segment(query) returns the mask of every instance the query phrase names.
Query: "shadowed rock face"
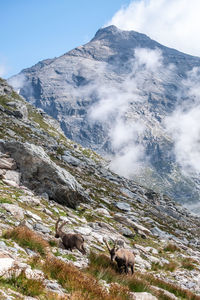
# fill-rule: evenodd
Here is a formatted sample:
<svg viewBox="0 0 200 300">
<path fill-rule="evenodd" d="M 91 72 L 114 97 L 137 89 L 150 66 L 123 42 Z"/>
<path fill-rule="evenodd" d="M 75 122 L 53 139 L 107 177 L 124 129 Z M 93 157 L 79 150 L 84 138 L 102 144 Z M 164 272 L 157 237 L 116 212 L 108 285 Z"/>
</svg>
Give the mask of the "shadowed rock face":
<svg viewBox="0 0 200 300">
<path fill-rule="evenodd" d="M 138 180 L 149 187 L 165 193 L 181 202 L 199 201 L 198 178 L 191 179 L 182 175 L 179 167 L 176 163 L 173 153 L 173 142 L 166 133 L 162 123 L 163 119 L 175 109 L 177 104 L 177 92 L 180 88 L 181 82 L 189 70 L 196 66 L 200 66 L 200 58 L 191 56 L 166 47 L 152 40 L 145 35 L 132 31 L 123 31 L 114 26 L 110 26 L 99 30 L 90 42 L 54 59 L 45 60 L 30 68 L 24 70 L 13 78 L 17 80 L 23 77 L 23 83 L 20 87 L 20 94 L 37 107 L 41 108 L 47 113 L 58 120 L 66 136 L 86 147 L 91 148 L 104 155 L 114 152 L 109 135 L 111 123 L 97 122 L 91 122 L 88 114 L 92 106 L 99 101 L 98 89 L 104 86 L 110 87 L 117 86 L 130 72 L 131 63 L 135 58 L 134 50 L 138 48 L 159 49 L 162 53 L 164 66 L 174 65 L 174 69 L 170 76 L 159 78 L 154 74 L 149 80 L 151 91 L 145 86 L 140 88 L 145 101 L 130 104 L 123 116 L 131 121 L 141 120 L 145 126 L 145 131 L 139 135 L 138 139 L 142 144 L 150 161 L 149 172 L 144 172 Z"/>
<path fill-rule="evenodd" d="M 16 161 L 19 172 L 22 173 L 21 180 L 24 185 L 40 194 L 45 192 L 49 194 L 50 199 L 53 199 L 59 203 L 74 208 L 81 202 L 86 202 L 88 199 L 88 195 L 86 194 L 81 186 L 71 174 L 64 169 L 56 165 L 49 157 L 42 148 L 32 144 L 27 143 L 15 142 L 6 142 L 0 141 L 0 148 L 2 152 L 9 152 L 12 158 Z"/>
</svg>

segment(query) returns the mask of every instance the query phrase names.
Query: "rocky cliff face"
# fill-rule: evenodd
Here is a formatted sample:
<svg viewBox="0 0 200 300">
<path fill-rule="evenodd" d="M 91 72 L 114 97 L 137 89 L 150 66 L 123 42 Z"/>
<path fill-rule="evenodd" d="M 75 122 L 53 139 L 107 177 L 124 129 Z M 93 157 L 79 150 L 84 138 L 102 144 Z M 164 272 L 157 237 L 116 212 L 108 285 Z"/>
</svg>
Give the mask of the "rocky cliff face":
<svg viewBox="0 0 200 300">
<path fill-rule="evenodd" d="M 146 188 L 133 181 L 119 176 L 108 169 L 106 161 L 94 152 L 66 138 L 56 121 L 49 117 L 43 111 L 33 107 L 15 93 L 5 81 L 0 80 L 0 217 L 0 294 L 3 299 L 27 299 L 26 295 L 42 299 L 84 299 L 89 296 L 93 299 L 142 299 L 181 299 L 199 299 L 200 287 L 200 270 L 199 235 L 200 221 L 199 217 L 191 213 L 168 197 Z M 134 252 L 136 260 L 136 275 L 132 278 L 117 274 L 115 265 L 110 264 L 103 239 L 113 242 Z M 54 239 L 54 229 L 58 216 L 69 224 L 63 229 L 67 232 L 79 233 L 84 236 L 87 253 L 85 257 L 76 250 L 72 253 Z M 58 269 L 62 269 L 61 278 Z M 55 270 L 55 263 L 60 267 Z M 93 283 L 93 289 L 89 286 Z"/>
<path fill-rule="evenodd" d="M 121 160 L 110 164 L 112 168 L 119 173 L 136 179 L 136 173 L 138 182 L 167 194 L 182 203 L 199 202 L 198 176 L 191 176 L 183 175 L 179 164 L 177 164 L 173 150 L 174 142 L 166 131 L 163 121 L 165 117 L 173 112 L 180 101 L 184 101 L 180 95 L 182 82 L 190 69 L 200 66 L 200 58 L 187 55 L 172 49 L 162 46 L 145 35 L 132 31 L 121 31 L 114 26 L 110 26 L 99 30 L 90 42 L 71 51 L 57 58 L 43 61 L 13 77 L 10 82 L 19 88 L 19 92 L 29 102 L 38 108 L 42 108 L 45 112 L 58 120 L 66 136 L 71 139 L 104 155 L 112 154 Z M 140 160 L 140 171 L 136 172 L 135 161 Z M 129 154 L 133 156 L 133 162 L 125 159 Z M 141 161 L 149 160 L 141 168 Z M 142 151 L 138 146 L 142 146 Z M 142 152 L 143 156 L 138 155 Z"/>
</svg>

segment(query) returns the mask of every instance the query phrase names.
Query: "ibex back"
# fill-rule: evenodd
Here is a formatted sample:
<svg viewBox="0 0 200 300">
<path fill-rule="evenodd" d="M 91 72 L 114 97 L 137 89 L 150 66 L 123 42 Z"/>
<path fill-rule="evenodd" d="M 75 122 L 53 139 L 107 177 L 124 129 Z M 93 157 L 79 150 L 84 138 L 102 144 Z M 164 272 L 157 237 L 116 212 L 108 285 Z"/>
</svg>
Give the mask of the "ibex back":
<svg viewBox="0 0 200 300">
<path fill-rule="evenodd" d="M 119 272 L 122 272 L 124 267 L 124 270 L 127 275 L 128 273 L 128 268 L 130 267 L 133 275 L 134 271 L 135 257 L 134 255 L 130 250 L 122 248 L 116 248 L 116 243 L 115 243 L 113 248 L 111 249 L 108 244 L 106 240 L 104 238 L 104 241 L 107 247 L 111 257 L 111 261 L 114 261 L 114 259 L 117 263 L 118 268 Z"/>
<path fill-rule="evenodd" d="M 86 254 L 86 251 L 84 245 L 84 238 L 79 234 L 71 234 L 73 233 L 68 234 L 63 232 L 62 230 L 63 226 L 67 223 L 67 221 L 63 222 L 59 227 L 58 224 L 61 220 L 60 218 L 59 218 L 55 225 L 55 230 L 56 232 L 55 237 L 58 238 L 60 237 L 65 248 L 71 251 L 74 248 L 78 249 L 82 254 Z"/>
</svg>

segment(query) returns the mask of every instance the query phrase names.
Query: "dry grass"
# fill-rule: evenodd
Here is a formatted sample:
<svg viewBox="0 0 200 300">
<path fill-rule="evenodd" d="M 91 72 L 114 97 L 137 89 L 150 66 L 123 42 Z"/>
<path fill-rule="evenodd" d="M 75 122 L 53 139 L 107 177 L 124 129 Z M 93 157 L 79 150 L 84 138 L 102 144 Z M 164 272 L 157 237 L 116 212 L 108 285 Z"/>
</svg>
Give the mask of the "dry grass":
<svg viewBox="0 0 200 300">
<path fill-rule="evenodd" d="M 157 278 L 151 274 L 147 273 L 143 273 L 137 272 L 132 276 L 121 275 L 116 272 L 116 264 L 111 264 L 110 260 L 107 256 L 103 255 L 97 255 L 94 253 L 90 253 L 90 264 L 87 270 L 91 274 L 97 278 L 106 280 L 109 284 L 109 282 L 116 282 L 123 286 L 128 287 L 129 291 L 138 292 L 149 292 L 154 294 L 161 300 L 168 300 L 169 297 L 165 295 L 162 291 L 156 292 L 152 290 L 151 286 L 153 285 L 161 288 L 165 290 L 170 292 L 175 295 L 180 299 L 195 300 L 200 300 L 200 297 L 195 295 L 194 293 L 188 290 L 182 288 L 176 285 Z M 176 262 L 171 262 L 170 264 L 166 264 L 165 268 L 168 270 L 172 270 L 177 267 Z"/>
<path fill-rule="evenodd" d="M 49 291 L 47 290 L 44 295 L 40 295 L 39 299 L 42 300 L 71 300 L 71 297 L 68 295 L 60 295 L 54 292 Z"/>
<path fill-rule="evenodd" d="M 72 299 L 80 300 L 84 299 L 85 300 L 113 300 L 117 299 L 120 300 L 129 299 L 121 296 L 117 298 L 110 293 L 110 294 L 101 286 L 95 278 L 88 274 L 86 274 L 80 271 L 74 266 L 71 264 L 66 263 L 52 256 L 47 258 L 46 259 L 44 264 L 41 269 L 47 274 L 49 278 L 55 279 L 68 291 L 72 294 Z"/>
<path fill-rule="evenodd" d="M 199 262 L 195 260 L 195 259 L 188 257 L 189 258 L 185 258 L 182 262 L 182 268 L 184 268 L 188 270 L 191 270 L 198 269 L 196 265 L 200 264 L 198 263 Z"/>
<path fill-rule="evenodd" d="M 169 242 L 164 248 L 163 250 L 166 252 L 173 252 L 180 251 L 180 249 L 176 244 L 172 243 Z"/>
<path fill-rule="evenodd" d="M 143 280 L 141 280 L 136 272 L 133 276 L 128 276 L 124 274 L 120 274 L 119 275 L 117 267 L 115 262 L 111 263 L 110 258 L 105 255 L 98 255 L 91 251 L 90 256 L 90 263 L 86 271 L 94 276 L 99 280 L 101 279 L 107 281 L 105 282 L 110 283 L 114 282 L 124 286 L 124 287 L 128 287 L 129 291 L 140 292 L 150 292 L 150 289 L 148 283 Z"/>
<path fill-rule="evenodd" d="M 43 293 L 45 288 L 42 280 L 37 279 L 28 279 L 25 274 L 25 271 L 22 271 L 17 277 L 15 270 L 13 270 L 11 277 L 10 277 L 6 279 L 2 278 L 0 279 L 1 283 L 2 283 L 11 287 L 12 288 L 14 287 L 17 291 L 24 295 L 33 297 L 38 296 Z"/>
<path fill-rule="evenodd" d="M 6 232 L 3 236 L 5 238 L 10 238 L 16 241 L 20 246 L 24 248 L 28 248 L 39 253 L 40 255 L 44 256 L 46 255 L 46 251 L 49 246 L 48 242 L 43 239 L 40 235 L 36 234 L 36 233 L 25 226 L 19 226 L 15 228 L 7 231 Z"/>
<path fill-rule="evenodd" d="M 162 265 L 159 263 L 152 263 L 151 270 L 156 271 L 163 270 L 173 272 L 176 268 L 177 270 L 178 264 L 174 261 L 170 261 L 172 262 L 166 263 Z"/>
<path fill-rule="evenodd" d="M 195 300 L 200 300 L 200 296 L 195 295 L 194 293 L 189 290 L 184 289 L 172 283 L 167 282 L 161 279 L 159 279 L 155 277 L 151 274 L 147 274 L 147 273 L 145 274 L 140 274 L 141 279 L 143 278 L 144 281 L 148 281 L 150 285 L 153 285 L 159 287 L 172 293 L 180 299 Z"/>
</svg>

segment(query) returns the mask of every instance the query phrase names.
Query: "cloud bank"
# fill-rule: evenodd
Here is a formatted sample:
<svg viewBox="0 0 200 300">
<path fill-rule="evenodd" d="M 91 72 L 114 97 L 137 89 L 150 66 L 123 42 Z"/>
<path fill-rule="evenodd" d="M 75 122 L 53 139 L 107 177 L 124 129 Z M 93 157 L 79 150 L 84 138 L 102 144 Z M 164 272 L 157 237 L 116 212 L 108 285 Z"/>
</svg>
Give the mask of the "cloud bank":
<svg viewBox="0 0 200 300">
<path fill-rule="evenodd" d="M 200 43 L 198 39 L 199 34 L 200 22 L 199 14 L 200 8 L 200 0 L 194 0 L 190 1 L 186 0 L 134 0 L 126 7 L 122 7 L 105 26 L 114 24 L 121 29 L 126 30 L 132 30 L 147 34 L 150 37 L 167 46 L 172 47 L 189 54 L 200 56 Z"/>
<path fill-rule="evenodd" d="M 1 64 L 0 65 L 0 77 L 4 77 L 6 73 L 7 70 L 6 69 L 5 65 Z"/>
<path fill-rule="evenodd" d="M 182 81 L 182 89 L 179 93 L 179 103 L 177 108 L 172 115 L 167 117 L 165 120 L 165 125 L 167 130 L 171 136 L 174 142 L 174 149 L 177 161 L 181 166 L 184 172 L 188 175 L 194 175 L 194 173 L 199 174 L 200 172 L 200 88 L 199 84 L 200 80 L 200 68 L 194 67 L 187 75 L 187 79 Z"/>
<path fill-rule="evenodd" d="M 94 103 L 89 112 L 89 119 L 93 122 L 98 122 L 107 127 L 107 132 L 111 147 L 114 154 L 111 158 L 110 166 L 112 170 L 126 177 L 130 177 L 139 172 L 141 168 L 148 164 L 148 159 L 145 153 L 145 148 L 142 142 L 146 129 L 146 123 L 149 123 L 145 116 L 138 113 L 144 104 L 148 102 L 149 93 L 161 93 L 162 89 L 161 85 L 156 84 L 156 81 L 166 80 L 173 68 L 172 66 L 164 67 L 162 53 L 158 50 L 154 50 L 143 48 L 135 49 L 134 58 L 127 63 L 129 72 L 120 78 L 120 82 L 110 81 L 101 83 L 97 82 L 93 82 L 92 86 L 96 92 L 96 96 L 98 101 Z M 138 110 L 134 108 L 138 106 Z"/>
</svg>

